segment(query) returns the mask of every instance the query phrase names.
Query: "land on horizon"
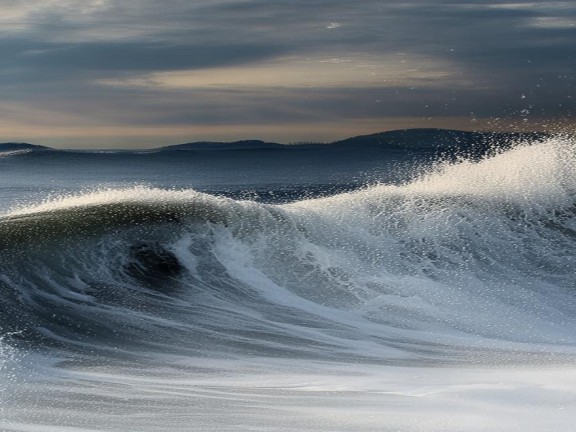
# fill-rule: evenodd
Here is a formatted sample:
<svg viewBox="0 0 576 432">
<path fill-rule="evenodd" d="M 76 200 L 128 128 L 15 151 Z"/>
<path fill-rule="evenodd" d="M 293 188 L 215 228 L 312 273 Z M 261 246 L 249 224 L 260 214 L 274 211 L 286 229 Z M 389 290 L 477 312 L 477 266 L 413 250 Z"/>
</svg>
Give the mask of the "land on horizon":
<svg viewBox="0 0 576 432">
<path fill-rule="evenodd" d="M 47 150 L 95 150 L 138 151 L 142 150 L 161 151 L 191 150 L 198 151 L 225 150 L 287 149 L 318 147 L 336 147 L 340 148 L 379 147 L 387 148 L 402 147 L 411 147 L 442 148 L 464 146 L 475 144 L 507 145 L 512 142 L 527 140 L 539 140 L 552 134 L 544 132 L 524 132 L 468 131 L 451 129 L 429 128 L 414 128 L 387 131 L 351 137 L 326 143 L 310 141 L 295 142 L 286 144 L 255 139 L 228 141 L 208 141 L 204 140 L 147 148 L 123 149 L 100 149 L 70 148 L 62 149 L 55 147 L 23 142 L 8 142 L 0 143 L 0 151 L 34 150 L 38 151 Z"/>
</svg>

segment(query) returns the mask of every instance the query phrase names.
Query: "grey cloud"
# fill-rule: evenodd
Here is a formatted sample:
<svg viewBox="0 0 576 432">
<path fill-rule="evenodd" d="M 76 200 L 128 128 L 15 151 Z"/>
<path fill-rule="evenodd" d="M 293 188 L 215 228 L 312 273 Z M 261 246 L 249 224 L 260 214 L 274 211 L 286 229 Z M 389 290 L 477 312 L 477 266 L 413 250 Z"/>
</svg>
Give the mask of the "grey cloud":
<svg viewBox="0 0 576 432">
<path fill-rule="evenodd" d="M 68 68 L 130 72 L 144 72 L 189 69 L 226 66 L 233 64 L 241 64 L 275 55 L 283 50 L 278 47 L 262 45 L 254 46 L 238 44 L 220 45 L 191 45 L 167 46 L 156 44 L 152 45 L 137 43 L 85 43 L 80 45 L 65 46 L 31 55 L 22 60 L 22 65 L 32 67 L 37 66 L 60 69 Z"/>
<path fill-rule="evenodd" d="M 576 19 L 576 6 L 572 2 L 534 3 L 508 2 L 516 7 L 489 7 L 503 2 L 433 0 L 389 2 L 377 1 L 312 0 L 180 1 L 160 2 L 149 0 L 130 2 L 116 0 L 80 19 L 71 8 L 40 11 L 30 19 L 35 25 L 0 40 L 0 92 L 4 100 L 25 102 L 46 109 L 51 106 L 64 112 L 86 112 L 103 122 L 137 125 L 279 123 L 389 117 L 472 116 L 494 117 L 528 115 L 570 117 L 576 108 L 574 104 L 576 26 L 534 26 L 535 18 Z M 288 55 L 314 58 L 320 56 L 347 56 L 359 53 L 376 58 L 404 52 L 421 61 L 437 60 L 458 70 L 464 85 L 457 85 L 448 79 L 429 85 L 378 88 L 284 89 L 244 88 L 240 89 L 182 90 L 97 87 L 94 79 L 119 78 L 154 72 L 244 65 Z M 327 29 L 332 22 L 341 24 L 337 28 Z"/>
<path fill-rule="evenodd" d="M 527 93 L 524 100 L 520 94 L 509 94 L 505 98 L 498 92 L 474 89 L 464 89 L 440 93 L 434 88 L 407 89 L 402 87 L 377 89 L 373 88 L 343 88 L 321 89 L 300 88 L 265 90 L 257 88 L 172 91 L 97 88 L 79 88 L 73 86 L 60 92 L 60 99 L 35 97 L 32 93 L 25 101 L 37 109 L 84 114 L 92 121 L 100 124 L 136 126 L 161 125 L 166 126 L 189 125 L 277 124 L 306 123 L 399 117 L 427 118 L 436 116 L 449 117 L 515 117 L 530 106 L 535 95 Z M 523 117 L 563 116 L 570 112 L 568 106 L 559 106 L 559 100 L 553 95 L 539 95 L 539 106 Z"/>
<path fill-rule="evenodd" d="M 484 1 L 419 1 L 385 2 L 368 0 L 361 3 L 337 0 L 292 1 L 280 0 L 272 2 L 260 0 L 237 2 L 224 1 L 206 2 L 174 1 L 163 3 L 142 0 L 137 2 L 108 2 L 108 7 L 95 13 L 98 20 L 87 21 L 80 29 L 86 32 L 112 38 L 118 32 L 136 30 L 136 41 L 109 40 L 105 42 L 73 41 L 79 31 L 77 22 L 48 14 L 35 18 L 46 27 L 44 34 L 39 24 L 29 34 L 37 39 L 54 37 L 54 31 L 46 30 L 51 26 L 57 26 L 60 44 L 45 53 L 18 59 L 26 66 L 63 65 L 72 68 L 94 68 L 100 70 L 162 70 L 225 65 L 281 55 L 289 51 L 312 56 L 324 52 L 365 52 L 375 55 L 403 52 L 413 52 L 447 58 L 469 67 L 472 74 L 480 65 L 484 73 L 515 65 L 511 60 L 521 49 L 525 58 L 537 58 L 547 53 L 546 41 L 567 55 L 575 39 L 574 32 L 563 29 L 536 29 L 525 26 L 527 19 L 543 16 L 559 16 L 560 12 L 549 6 L 547 11 L 540 8 L 519 7 L 514 9 L 490 8 Z M 563 8 L 560 16 L 576 16 L 576 8 Z M 325 28 L 332 21 L 343 25 L 333 32 Z M 563 64 L 567 58 L 555 57 L 550 64 Z"/>
<path fill-rule="evenodd" d="M 56 78 L 69 77 L 77 74 L 104 77 L 138 73 L 227 66 L 247 63 L 278 55 L 286 51 L 282 46 L 260 45 L 247 45 L 239 43 L 233 43 L 226 45 L 185 45 L 169 46 L 161 44 L 137 43 L 115 43 L 49 44 L 33 44 L 28 41 L 4 41 L 0 46 L 0 54 L 3 58 L 2 74 L 7 78 L 12 74 L 12 79 L 17 81 L 30 77 Z"/>
</svg>

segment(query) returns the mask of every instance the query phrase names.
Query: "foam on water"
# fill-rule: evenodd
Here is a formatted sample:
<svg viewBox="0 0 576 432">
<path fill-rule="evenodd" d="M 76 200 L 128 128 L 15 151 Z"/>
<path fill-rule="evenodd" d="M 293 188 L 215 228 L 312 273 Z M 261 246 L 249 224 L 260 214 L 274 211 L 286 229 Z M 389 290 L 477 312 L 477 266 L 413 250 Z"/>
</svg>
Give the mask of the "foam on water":
<svg viewBox="0 0 576 432">
<path fill-rule="evenodd" d="M 568 368 L 537 369 L 525 367 L 502 369 L 391 367 L 352 364 L 289 360 L 253 358 L 249 361 L 197 360 L 188 368 L 185 362 L 170 370 L 165 367 L 131 372 L 98 367 L 82 371 L 61 369 L 48 380 L 32 383 L 6 404 L 11 415 L 0 419 L 0 429 L 8 431 L 83 431 L 127 430 L 132 432 L 180 430 L 221 431 L 350 431 L 493 432 L 554 430 L 560 432 L 572 432 L 576 406 L 576 370 Z"/>
<path fill-rule="evenodd" d="M 20 319 L 3 318 L 3 326 L 13 331 L 30 330 L 42 339 L 109 349 L 111 321 L 119 341 L 148 342 L 184 350 L 211 341 L 211 351 L 242 351 L 243 345 L 268 351 L 294 351 L 316 356 L 352 356 L 377 358 L 458 356 L 470 348 L 534 353 L 573 354 L 576 341 L 575 303 L 573 299 L 575 259 L 574 200 L 576 185 L 573 143 L 558 139 L 531 146 L 524 146 L 479 162 L 466 161 L 442 166 L 413 182 L 402 186 L 378 185 L 360 191 L 279 206 L 214 197 L 191 190 L 169 191 L 144 187 L 99 191 L 57 198 L 31 207 L 16 209 L 3 216 L 0 227 L 6 248 L 26 253 L 26 262 L 17 259 L 2 272 L 5 289 L 4 310 L 22 310 Z M 67 310 L 60 320 L 52 311 Z"/>
<path fill-rule="evenodd" d="M 384 308 L 374 314 L 376 318 L 391 322 L 396 315 L 405 325 L 430 329 L 442 322 L 468 332 L 506 340 L 552 341 L 574 343 L 574 301 L 571 295 L 575 285 L 575 200 L 576 192 L 575 155 L 573 143 L 566 140 L 551 140 L 546 143 L 518 148 L 479 163 L 466 162 L 445 166 L 415 182 L 402 186 L 377 186 L 364 191 L 292 204 L 286 207 L 309 222 L 310 231 L 321 225 L 326 233 L 322 236 L 327 245 L 322 254 L 332 257 L 333 262 L 345 261 L 356 276 L 354 287 L 366 293 L 375 287 L 375 295 L 363 307 Z M 336 256 L 345 251 L 346 257 Z"/>
<path fill-rule="evenodd" d="M 179 430 L 278 430 L 537 431 L 547 428 L 569 432 L 575 404 L 576 304 L 576 154 L 572 140 L 559 138 L 520 147 L 481 161 L 441 165 L 407 185 L 374 185 L 359 191 L 280 205 L 226 199 L 189 190 L 165 190 L 143 186 L 97 190 L 18 208 L 0 216 L 1 268 L 0 277 L 0 360 L 2 405 L 0 428 L 7 430 Z M 523 369 L 475 369 L 471 366 L 520 365 Z"/>
</svg>

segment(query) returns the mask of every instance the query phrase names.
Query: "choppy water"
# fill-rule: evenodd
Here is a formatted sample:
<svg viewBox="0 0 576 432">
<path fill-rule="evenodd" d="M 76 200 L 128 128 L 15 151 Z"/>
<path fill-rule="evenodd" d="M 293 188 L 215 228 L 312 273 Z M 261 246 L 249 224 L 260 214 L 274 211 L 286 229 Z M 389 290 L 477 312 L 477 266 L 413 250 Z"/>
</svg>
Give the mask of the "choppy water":
<svg viewBox="0 0 576 432">
<path fill-rule="evenodd" d="M 132 154 L 115 155 L 10 153 L 2 159 L 5 209 L 0 218 L 1 271 L 0 308 L 3 427 L 7 430 L 202 430 L 542 430 L 543 426 L 570 431 L 576 405 L 576 276 L 576 154 L 573 140 L 555 137 L 544 142 L 522 145 L 484 160 L 445 163 L 409 159 L 322 162 L 303 155 L 284 166 L 270 156 L 197 163 L 181 157 Z"/>
</svg>

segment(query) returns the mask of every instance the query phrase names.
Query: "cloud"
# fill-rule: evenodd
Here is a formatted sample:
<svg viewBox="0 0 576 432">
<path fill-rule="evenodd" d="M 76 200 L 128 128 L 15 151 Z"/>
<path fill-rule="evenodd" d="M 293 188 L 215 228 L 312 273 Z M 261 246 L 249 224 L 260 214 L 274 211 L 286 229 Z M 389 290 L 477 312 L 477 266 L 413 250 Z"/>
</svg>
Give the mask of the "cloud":
<svg viewBox="0 0 576 432">
<path fill-rule="evenodd" d="M 225 67 L 215 67 L 151 73 L 117 79 L 99 80 L 98 83 L 108 86 L 159 89 L 215 89 L 228 88 L 232 89 L 245 88 L 357 88 L 369 87 L 378 88 L 402 85 L 406 87 L 419 87 L 426 86 L 435 87 L 445 85 L 448 79 L 453 87 L 464 85 L 458 70 L 453 64 L 436 62 L 434 58 L 426 61 L 403 54 L 373 56 L 366 54 L 354 54 L 336 58 L 330 56 L 324 57 L 304 58 L 297 56 L 279 57 L 269 60 Z"/>
<path fill-rule="evenodd" d="M 12 63 L 19 66 L 23 69 L 34 69 L 49 72 L 56 71 L 63 74 L 69 71 L 73 73 L 90 71 L 96 74 L 124 74 L 128 73 L 228 66 L 232 64 L 243 64 L 283 52 L 282 47 L 267 45 L 247 45 L 239 43 L 232 43 L 224 45 L 170 45 L 136 42 L 126 43 L 96 43 L 44 45 L 35 50 L 18 53 L 12 58 Z"/>
<path fill-rule="evenodd" d="M 19 121 L 24 112 L 57 112 L 61 127 L 81 124 L 117 127 L 194 125 L 198 126 L 262 124 L 287 125 L 317 122 L 378 121 L 393 123 L 390 119 L 407 118 L 428 122 L 430 118 L 515 118 L 520 119 L 570 117 L 574 111 L 576 6 L 572 1 L 530 2 L 509 1 L 449 0 L 383 2 L 379 0 L 366 0 L 360 3 L 340 0 L 243 0 L 152 1 L 89 0 L 80 3 L 68 0 L 5 0 L 0 7 L 0 98 L 21 109 L 5 113 L 8 119 Z M 44 127 L 39 120 L 29 119 L 30 127 Z"/>
</svg>

